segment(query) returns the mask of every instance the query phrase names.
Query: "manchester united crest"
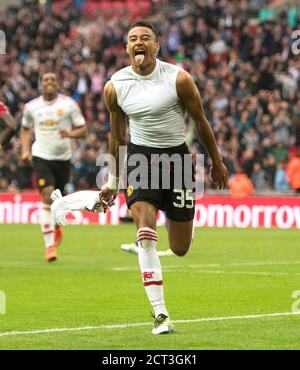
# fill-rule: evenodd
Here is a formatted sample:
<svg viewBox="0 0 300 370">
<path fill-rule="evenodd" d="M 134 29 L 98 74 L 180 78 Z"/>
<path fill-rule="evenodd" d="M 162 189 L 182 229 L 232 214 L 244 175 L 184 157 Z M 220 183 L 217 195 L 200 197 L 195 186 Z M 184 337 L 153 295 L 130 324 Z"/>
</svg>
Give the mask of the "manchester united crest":
<svg viewBox="0 0 300 370">
<path fill-rule="evenodd" d="M 127 189 L 127 195 L 129 198 L 132 194 L 134 189 L 133 188 L 130 184 Z"/>
</svg>

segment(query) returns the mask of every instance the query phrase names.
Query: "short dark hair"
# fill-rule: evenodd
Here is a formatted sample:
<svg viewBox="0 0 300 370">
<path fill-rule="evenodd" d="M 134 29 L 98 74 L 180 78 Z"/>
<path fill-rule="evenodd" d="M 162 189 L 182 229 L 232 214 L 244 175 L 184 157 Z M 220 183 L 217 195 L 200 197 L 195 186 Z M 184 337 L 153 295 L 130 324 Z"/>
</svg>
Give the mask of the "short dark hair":
<svg viewBox="0 0 300 370">
<path fill-rule="evenodd" d="M 128 32 L 132 29 L 136 27 L 143 27 L 151 29 L 152 31 L 155 35 L 157 41 L 159 38 L 159 34 L 155 27 L 150 23 L 142 21 L 138 21 L 130 25 Z"/>
</svg>

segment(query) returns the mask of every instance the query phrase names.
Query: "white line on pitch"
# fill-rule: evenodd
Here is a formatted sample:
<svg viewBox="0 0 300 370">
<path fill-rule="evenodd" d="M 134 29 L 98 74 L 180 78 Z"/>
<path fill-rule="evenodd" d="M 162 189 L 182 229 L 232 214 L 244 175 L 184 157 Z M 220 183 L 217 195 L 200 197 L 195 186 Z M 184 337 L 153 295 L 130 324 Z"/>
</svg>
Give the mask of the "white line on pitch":
<svg viewBox="0 0 300 370">
<path fill-rule="evenodd" d="M 194 274 L 210 274 L 215 275 L 238 275 L 271 276 L 299 276 L 300 272 L 292 272 L 278 271 L 280 272 L 273 271 L 275 272 L 269 271 L 240 271 L 218 270 L 200 270 L 195 268 L 195 269 L 190 270 L 189 273 Z M 180 268 L 173 266 L 165 266 L 164 268 L 164 272 L 182 272 L 186 273 L 187 269 Z M 126 270 L 125 269 L 119 270 L 114 270 L 113 268 L 114 271 L 136 271 L 140 269 L 138 268 L 130 268 L 126 267 Z M 186 266 L 188 268 L 192 268 L 187 266 Z"/>
<path fill-rule="evenodd" d="M 244 262 L 226 263 L 222 264 L 222 263 L 199 264 L 176 265 L 164 265 L 164 269 L 176 269 L 195 268 L 199 268 L 222 267 L 239 267 L 254 266 L 252 267 L 258 266 L 289 265 L 300 265 L 300 261 L 272 261 L 274 262 L 268 261 L 270 262 L 248 262 L 242 263 Z M 110 270 L 117 271 L 134 271 L 139 270 L 139 266 L 123 266 L 121 267 L 114 267 Z"/>
<path fill-rule="evenodd" d="M 220 263 L 208 264 L 204 264 L 201 266 L 205 267 L 209 267 L 226 266 L 230 267 L 249 266 L 260 266 L 285 265 L 300 265 L 300 261 L 264 261 L 266 262 L 260 261 L 256 261 L 258 262 L 241 262 L 223 263 L 225 264 Z M 189 266 L 193 266 L 197 267 L 202 265 L 192 264 Z"/>
<path fill-rule="evenodd" d="M 192 271 L 192 273 L 207 274 L 213 274 L 234 275 L 247 275 L 268 276 L 299 276 L 300 272 L 271 272 L 243 271 L 235 271 L 215 270 L 204 270 L 198 271 L 200 270 L 194 270 L 196 271 Z M 172 269 L 167 269 L 167 268 L 163 270 L 166 272 L 180 272 L 180 270 Z M 182 270 L 181 270 L 183 272 L 187 272 Z"/>
<path fill-rule="evenodd" d="M 84 331 L 102 329 L 121 329 L 134 327 L 148 326 L 152 324 L 148 322 L 141 323 L 133 323 L 110 325 L 88 326 L 73 328 L 56 328 L 36 330 L 26 331 L 13 331 L 0 333 L 0 337 L 14 336 L 21 335 L 29 335 L 40 334 L 55 333 L 77 331 Z M 235 316 L 203 318 L 184 320 L 176 320 L 172 323 L 195 323 L 216 321 L 235 320 L 251 319 L 268 318 L 272 317 L 293 316 L 300 316 L 300 312 L 285 312 L 281 313 L 274 313 L 254 315 Z"/>
</svg>

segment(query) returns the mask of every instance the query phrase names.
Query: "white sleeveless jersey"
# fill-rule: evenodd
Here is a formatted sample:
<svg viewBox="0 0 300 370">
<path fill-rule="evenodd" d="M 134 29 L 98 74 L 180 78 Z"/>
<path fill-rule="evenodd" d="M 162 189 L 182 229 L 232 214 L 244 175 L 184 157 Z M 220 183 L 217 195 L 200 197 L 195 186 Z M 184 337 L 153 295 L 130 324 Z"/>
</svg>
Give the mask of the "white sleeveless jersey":
<svg viewBox="0 0 300 370">
<path fill-rule="evenodd" d="M 85 120 L 81 113 L 80 108 L 74 100 L 67 96 L 59 94 L 55 100 L 49 102 L 44 100 L 42 96 L 32 100 L 25 105 L 24 108 L 22 120 L 22 126 L 27 128 L 34 127 L 35 136 L 35 140 L 32 146 L 32 155 L 47 160 L 69 160 L 72 154 L 71 147 L 71 138 L 61 138 L 59 132 L 62 128 L 68 131 L 72 129 L 72 126 L 79 127 L 85 125 Z"/>
<path fill-rule="evenodd" d="M 116 91 L 118 104 L 120 107 L 129 118 L 129 128 L 132 144 L 158 148 L 167 148 L 181 145 L 185 142 L 184 107 L 177 94 L 176 85 L 176 81 L 178 73 L 181 69 L 174 65 L 156 60 L 156 66 L 153 72 L 145 77 L 134 72 L 131 66 L 126 67 L 117 72 L 112 76 L 111 80 Z"/>
</svg>

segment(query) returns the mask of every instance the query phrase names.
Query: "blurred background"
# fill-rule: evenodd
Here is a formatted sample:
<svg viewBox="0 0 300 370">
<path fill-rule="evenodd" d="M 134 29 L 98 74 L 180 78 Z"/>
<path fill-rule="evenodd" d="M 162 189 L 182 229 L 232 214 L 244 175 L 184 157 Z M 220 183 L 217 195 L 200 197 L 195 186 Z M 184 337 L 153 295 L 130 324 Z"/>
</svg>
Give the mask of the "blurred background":
<svg viewBox="0 0 300 370">
<path fill-rule="evenodd" d="M 73 142 L 72 175 L 68 190 L 96 188 L 96 156 L 108 151 L 107 143 L 109 126 L 108 114 L 103 101 L 103 86 L 117 70 L 129 64 L 125 51 L 126 30 L 133 21 L 141 19 L 153 22 L 159 31 L 161 48 L 159 58 L 165 61 L 179 65 L 191 73 L 201 93 L 206 114 L 214 130 L 220 151 L 230 172 L 232 192 L 236 178 L 245 183 L 244 190 L 246 194 L 292 194 L 300 192 L 300 56 L 292 53 L 293 31 L 300 28 L 299 1 L 270 1 L 252 0 L 248 1 L 158 0 L 125 1 L 53 0 L 0 0 L 0 29 L 6 33 L 7 53 L 0 56 L 0 98 L 8 107 L 20 126 L 23 104 L 39 95 L 38 86 L 39 75 L 51 70 L 57 74 L 62 93 L 69 95 L 78 102 L 87 121 L 88 133 L 87 140 Z M 35 191 L 34 175 L 31 167 L 20 162 L 20 142 L 18 132 L 7 150 L 0 152 L 0 192 Z M 187 116 L 186 125 L 188 143 L 194 154 L 204 152 L 196 137 L 192 123 Z M 206 175 L 205 186 L 206 194 L 215 193 L 214 185 Z M 206 157 L 205 170 L 208 174 L 209 163 Z"/>
</svg>

